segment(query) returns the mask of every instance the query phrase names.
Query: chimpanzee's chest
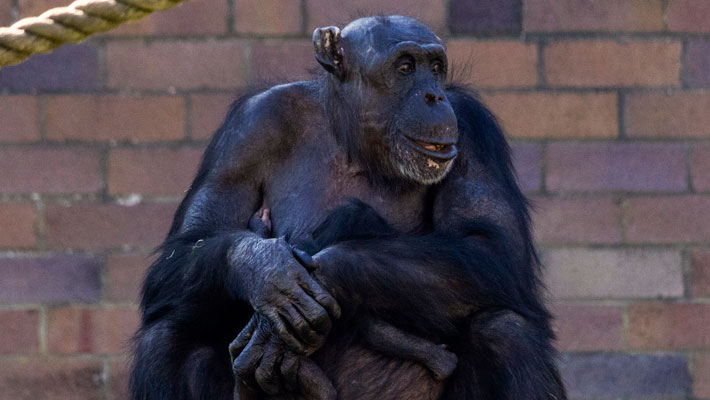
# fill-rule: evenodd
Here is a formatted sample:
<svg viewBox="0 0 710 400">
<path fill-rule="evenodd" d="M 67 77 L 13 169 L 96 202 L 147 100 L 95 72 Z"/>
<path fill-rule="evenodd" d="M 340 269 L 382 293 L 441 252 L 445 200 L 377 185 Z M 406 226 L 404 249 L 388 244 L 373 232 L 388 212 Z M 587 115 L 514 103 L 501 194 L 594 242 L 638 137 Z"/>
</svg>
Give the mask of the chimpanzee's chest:
<svg viewBox="0 0 710 400">
<path fill-rule="evenodd" d="M 312 233 L 331 211 L 353 199 L 358 199 L 370 205 L 391 224 L 398 230 L 405 232 L 415 231 L 424 227 L 427 214 L 425 200 L 427 188 L 422 186 L 403 191 L 381 185 L 372 184 L 361 169 L 353 166 L 335 144 L 327 142 L 313 143 L 284 161 L 281 168 L 277 169 L 265 186 L 265 206 L 271 209 L 271 214 L 275 236 L 285 236 L 290 243 L 310 240 Z"/>
</svg>

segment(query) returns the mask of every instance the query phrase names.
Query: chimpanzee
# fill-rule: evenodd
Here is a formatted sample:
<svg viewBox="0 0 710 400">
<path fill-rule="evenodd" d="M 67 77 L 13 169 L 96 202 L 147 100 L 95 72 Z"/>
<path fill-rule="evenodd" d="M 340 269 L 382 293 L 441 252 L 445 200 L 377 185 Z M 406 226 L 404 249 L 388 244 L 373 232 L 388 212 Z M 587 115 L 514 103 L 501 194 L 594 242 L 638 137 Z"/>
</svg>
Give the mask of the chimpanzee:
<svg viewBox="0 0 710 400">
<path fill-rule="evenodd" d="M 403 16 L 359 18 L 344 28 L 324 27 L 314 32 L 315 57 L 327 72 L 313 80 L 276 86 L 238 100 L 209 145 L 195 181 L 177 211 L 170 232 L 146 278 L 142 294 L 142 325 L 137 335 L 131 390 L 134 399 L 227 399 L 236 398 L 375 399 L 566 399 L 554 361 L 549 315 L 542 301 L 539 265 L 530 234 L 527 204 L 513 177 L 508 147 L 494 117 L 469 90 L 447 83 L 447 59 L 442 41 L 421 23 Z M 442 346 L 457 356 L 456 369 L 449 378 L 439 382 L 422 363 L 404 360 L 367 344 L 369 322 L 382 321 L 387 328 Z M 359 222 L 357 215 L 340 224 L 323 222 L 353 198 L 367 205 L 392 227 L 388 234 L 361 234 L 318 243 L 328 225 L 343 231 Z M 274 238 L 264 238 L 247 229 L 251 216 L 268 208 Z"/>
</svg>

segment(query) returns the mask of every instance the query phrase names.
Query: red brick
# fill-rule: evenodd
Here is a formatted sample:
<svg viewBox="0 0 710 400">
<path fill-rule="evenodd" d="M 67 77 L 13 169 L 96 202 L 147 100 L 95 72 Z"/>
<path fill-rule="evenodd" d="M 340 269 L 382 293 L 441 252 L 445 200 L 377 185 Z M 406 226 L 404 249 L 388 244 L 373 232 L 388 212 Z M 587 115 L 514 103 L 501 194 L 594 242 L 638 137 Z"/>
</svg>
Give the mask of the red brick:
<svg viewBox="0 0 710 400">
<path fill-rule="evenodd" d="M 211 41 L 157 41 L 146 43 L 135 41 L 109 42 L 107 46 L 108 85 L 113 88 L 133 88 L 166 89 L 171 88 L 186 89 L 211 87 L 216 88 L 234 88 L 244 84 L 248 67 L 246 42 L 239 40 L 213 40 Z"/>
<path fill-rule="evenodd" d="M 541 187 L 541 182 L 542 150 L 542 146 L 538 144 L 526 143 L 515 143 L 511 144 L 512 156 L 517 180 L 520 187 L 523 191 L 539 191 Z"/>
<path fill-rule="evenodd" d="M 652 303 L 632 305 L 629 309 L 629 324 L 628 339 L 631 347 L 637 349 L 680 349 L 709 348 L 710 346 L 710 304 L 674 304 Z"/>
<path fill-rule="evenodd" d="M 710 251 L 702 251 L 698 250 L 693 252 L 691 258 L 691 265 L 692 269 L 691 276 L 691 285 L 692 295 L 696 297 L 710 297 Z"/>
<path fill-rule="evenodd" d="M 0 365 L 0 400 L 36 400 L 40 399 L 73 400 L 103 400 L 103 369 L 101 361 L 81 360 L 65 360 L 37 358 L 26 361 L 3 361 Z"/>
<path fill-rule="evenodd" d="M 129 341 L 138 326 L 138 314 L 136 308 L 101 308 L 97 309 L 75 308 L 61 308 L 50 310 L 48 316 L 48 348 L 51 353 L 66 354 L 84 353 L 115 354 L 125 353 L 129 348 Z"/>
<path fill-rule="evenodd" d="M 524 4 L 524 27 L 526 31 L 659 31 L 663 29 L 663 5 L 661 0 L 598 0 L 594 1 L 580 0 L 557 1 L 553 0 L 526 0 Z"/>
<path fill-rule="evenodd" d="M 670 93 L 662 92 L 643 92 L 627 96 L 625 103 L 624 118 L 627 133 L 631 136 L 676 137 L 710 137 L 710 115 L 707 111 L 710 107 L 710 92 L 700 91 L 687 91 Z"/>
<path fill-rule="evenodd" d="M 537 46 L 533 44 L 522 43 L 511 41 L 485 41 L 481 42 L 469 40 L 449 40 L 447 44 L 447 54 L 449 62 L 449 70 L 454 81 L 470 84 L 476 87 L 528 87 L 537 85 Z"/>
<path fill-rule="evenodd" d="M 179 4 L 171 9 L 154 13 L 147 17 L 137 21 L 121 25 L 117 29 L 109 31 L 108 35 L 160 35 L 164 34 L 175 35 L 182 35 L 218 34 L 227 32 L 228 0 L 202 0 L 198 2 L 184 2 Z"/>
<path fill-rule="evenodd" d="M 336 7 L 328 0 L 306 0 L 307 8 L 306 14 L 308 18 L 307 31 L 311 32 L 318 27 L 333 25 L 343 26 L 355 18 L 381 14 L 386 15 L 395 14 L 404 15 L 417 18 L 435 30 L 441 30 L 445 27 L 446 13 L 446 0 L 403 0 L 396 2 L 385 2 L 377 0 L 365 0 L 353 2 L 339 2 Z"/>
<path fill-rule="evenodd" d="M 272 34 L 277 35 L 300 34 L 302 30 L 303 18 L 301 10 L 301 2 L 290 0 L 236 0 L 234 14 L 234 19 L 235 29 L 238 33 L 247 34 L 267 35 Z"/>
<path fill-rule="evenodd" d="M 184 147 L 182 148 L 122 148 L 111 151 L 109 158 L 108 189 L 110 194 L 139 194 L 160 196 L 161 195 L 183 195 L 188 190 L 196 172 L 204 148 Z"/>
<path fill-rule="evenodd" d="M 18 304 L 31 303 L 83 302 L 89 303 L 98 301 L 101 287 L 100 274 L 100 264 L 94 259 L 81 256 L 55 256 L 51 257 L 16 257 L 0 258 L 0 303 Z"/>
<path fill-rule="evenodd" d="M 258 81 L 280 82 L 282 81 L 312 79 L 313 75 L 309 70 L 321 70 L 320 65 L 315 61 L 313 46 L 310 41 L 300 40 L 279 41 L 271 40 L 257 43 L 252 47 L 252 77 Z M 284 59 L 284 54 L 288 54 L 288 63 Z"/>
<path fill-rule="evenodd" d="M 214 94 L 210 95 L 191 95 L 190 120 L 191 125 L 190 130 L 192 138 L 199 139 L 209 139 L 216 131 L 225 119 L 230 105 L 235 100 L 235 96 L 230 94 Z"/>
<path fill-rule="evenodd" d="M 606 306 L 566 305 L 556 305 L 552 307 L 552 312 L 555 318 L 554 327 L 557 337 L 556 347 L 561 351 L 621 350 L 622 330 L 622 307 Z"/>
<path fill-rule="evenodd" d="M 694 362 L 694 387 L 693 393 L 697 398 L 710 399 L 710 353 L 704 353 L 706 354 L 696 355 Z"/>
<path fill-rule="evenodd" d="M 138 303 L 140 294 L 140 289 L 147 270 L 151 262 L 150 256 L 142 255 L 112 255 L 108 257 L 107 261 L 104 294 L 104 300 L 112 302 L 129 302 Z"/>
<path fill-rule="evenodd" d="M 93 316 L 94 328 L 94 342 L 95 346 L 94 351 L 103 354 L 127 354 L 130 349 L 130 340 L 139 326 L 139 315 L 137 309 L 133 308 L 111 308 L 107 309 L 94 310 Z"/>
<path fill-rule="evenodd" d="M 38 332 L 39 318 L 37 310 L 19 310 L 17 311 L 0 311 L 0 320 L 2 324 L 0 331 L 1 340 L 0 341 L 0 354 L 24 354 L 37 352 L 39 345 L 39 337 Z"/>
<path fill-rule="evenodd" d="M 36 213 L 32 204 L 10 204 L 4 203 L 0 205 L 0 227 L 3 227 L 0 231 L 0 247 L 18 248 L 17 247 L 23 248 L 34 247 L 36 244 L 35 230 L 36 224 Z"/>
<path fill-rule="evenodd" d="M 681 43 L 676 41 L 631 41 L 627 42 L 595 41 L 562 41 L 551 44 L 544 49 L 546 79 L 548 84 L 558 86 L 582 87 L 587 86 L 601 87 L 606 86 L 663 86 L 680 84 L 681 56 Z"/>
<path fill-rule="evenodd" d="M 90 353 L 94 347 L 92 311 L 85 308 L 58 308 L 49 310 L 47 318 L 47 337 L 49 353 L 60 354 Z"/>
<path fill-rule="evenodd" d="M 148 142 L 180 139 L 184 137 L 185 103 L 183 97 L 171 96 L 156 96 L 138 97 L 119 95 L 77 95 L 75 96 L 50 96 L 47 101 L 46 122 L 47 138 L 57 140 L 128 140 L 136 142 Z"/>
<path fill-rule="evenodd" d="M 710 240 L 710 196 L 678 196 L 671 197 L 631 198 L 625 201 L 626 238 L 630 243 L 670 243 L 699 242 L 704 243 Z"/>
<path fill-rule="evenodd" d="M 535 206 L 533 214 L 535 238 L 543 244 L 573 244 L 596 243 L 617 243 L 621 241 L 621 227 L 620 208 L 618 203 L 610 198 L 573 199 L 537 198 L 533 201 Z"/>
<path fill-rule="evenodd" d="M 8 25 L 12 23 L 13 19 L 12 10 L 13 6 L 13 2 L 10 0 L 0 0 L 0 24 L 4 25 Z"/>
<path fill-rule="evenodd" d="M 73 192 L 84 193 L 96 192 L 102 185 L 98 152 L 87 148 L 79 147 L 53 148 L 8 147 L 0 149 L 0 193 L 69 193 Z"/>
<path fill-rule="evenodd" d="M 639 143 L 617 144 L 556 143 L 548 145 L 547 158 L 547 189 L 554 191 L 612 191 L 617 190 L 640 191 L 687 191 L 686 171 L 687 151 L 685 145 L 665 144 L 643 144 Z"/>
<path fill-rule="evenodd" d="M 543 260 L 547 268 L 545 278 L 552 295 L 559 298 L 636 298 L 679 297 L 683 295 L 682 259 L 678 252 L 668 250 L 615 250 L 561 249 L 544 252 Z"/>
<path fill-rule="evenodd" d="M 710 191 L 710 145 L 697 145 L 692 149 L 691 164 L 692 187 L 699 191 Z"/>
<path fill-rule="evenodd" d="M 706 0 L 669 0 L 667 13 L 668 29 L 672 31 L 691 32 L 710 32 L 710 10 Z"/>
<path fill-rule="evenodd" d="M 31 17 L 38 16 L 49 9 L 56 7 L 62 7 L 70 4 L 64 0 L 18 0 L 18 6 L 20 13 L 20 18 Z"/>
<path fill-rule="evenodd" d="M 69 207 L 58 205 L 51 205 L 47 207 L 47 228 L 48 242 L 50 246 L 61 248 L 67 247 L 74 248 L 117 248 L 123 246 L 134 246 L 152 248 L 159 244 L 167 233 L 176 207 L 175 204 L 157 204 L 145 203 L 132 206 L 124 206 L 113 204 L 101 204 L 80 203 Z"/>
<path fill-rule="evenodd" d="M 109 364 L 109 384 L 114 400 L 121 400 L 130 398 L 128 389 L 129 385 L 130 367 L 130 362 L 127 360 L 121 359 L 112 361 Z"/>
<path fill-rule="evenodd" d="M 613 94 L 581 94 L 519 93 L 517 94 L 494 94 L 483 96 L 486 102 L 500 119 L 508 133 L 515 138 L 543 138 L 547 137 L 590 138 L 606 138 L 618 136 L 617 117 L 617 97 Z"/>
<path fill-rule="evenodd" d="M 36 97 L 28 96 L 0 96 L 0 121 L 3 121 L 0 125 L 0 142 L 24 142 L 39 139 L 38 101 Z"/>
</svg>

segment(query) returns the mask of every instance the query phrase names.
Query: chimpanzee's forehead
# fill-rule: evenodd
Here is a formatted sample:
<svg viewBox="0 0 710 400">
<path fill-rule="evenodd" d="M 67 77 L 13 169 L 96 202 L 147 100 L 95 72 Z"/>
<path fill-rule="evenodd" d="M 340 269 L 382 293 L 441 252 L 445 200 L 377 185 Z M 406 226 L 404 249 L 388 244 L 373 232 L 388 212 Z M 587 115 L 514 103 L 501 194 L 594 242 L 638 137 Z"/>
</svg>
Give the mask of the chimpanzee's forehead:
<svg viewBox="0 0 710 400">
<path fill-rule="evenodd" d="M 406 41 L 422 44 L 442 44 L 441 39 L 432 32 L 426 26 L 415 19 L 402 16 L 388 16 L 386 17 L 374 17 L 362 18 L 354 21 L 347 25 L 342 31 L 342 37 L 344 42 L 353 47 L 359 50 L 372 49 L 382 51 L 398 43 Z"/>
</svg>

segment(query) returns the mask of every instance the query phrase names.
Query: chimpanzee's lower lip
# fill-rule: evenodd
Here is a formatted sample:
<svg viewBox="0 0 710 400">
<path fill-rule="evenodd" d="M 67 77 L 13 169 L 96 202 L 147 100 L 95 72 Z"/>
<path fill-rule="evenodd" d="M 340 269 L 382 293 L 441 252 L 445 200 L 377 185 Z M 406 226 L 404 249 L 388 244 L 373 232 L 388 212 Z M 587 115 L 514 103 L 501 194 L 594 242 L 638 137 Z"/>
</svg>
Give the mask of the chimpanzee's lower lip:
<svg viewBox="0 0 710 400">
<path fill-rule="evenodd" d="M 418 151 L 430 157 L 441 160 L 449 160 L 453 158 L 457 155 L 457 148 L 455 142 L 441 142 L 425 141 L 405 136 L 408 140 L 409 144 Z"/>
</svg>

